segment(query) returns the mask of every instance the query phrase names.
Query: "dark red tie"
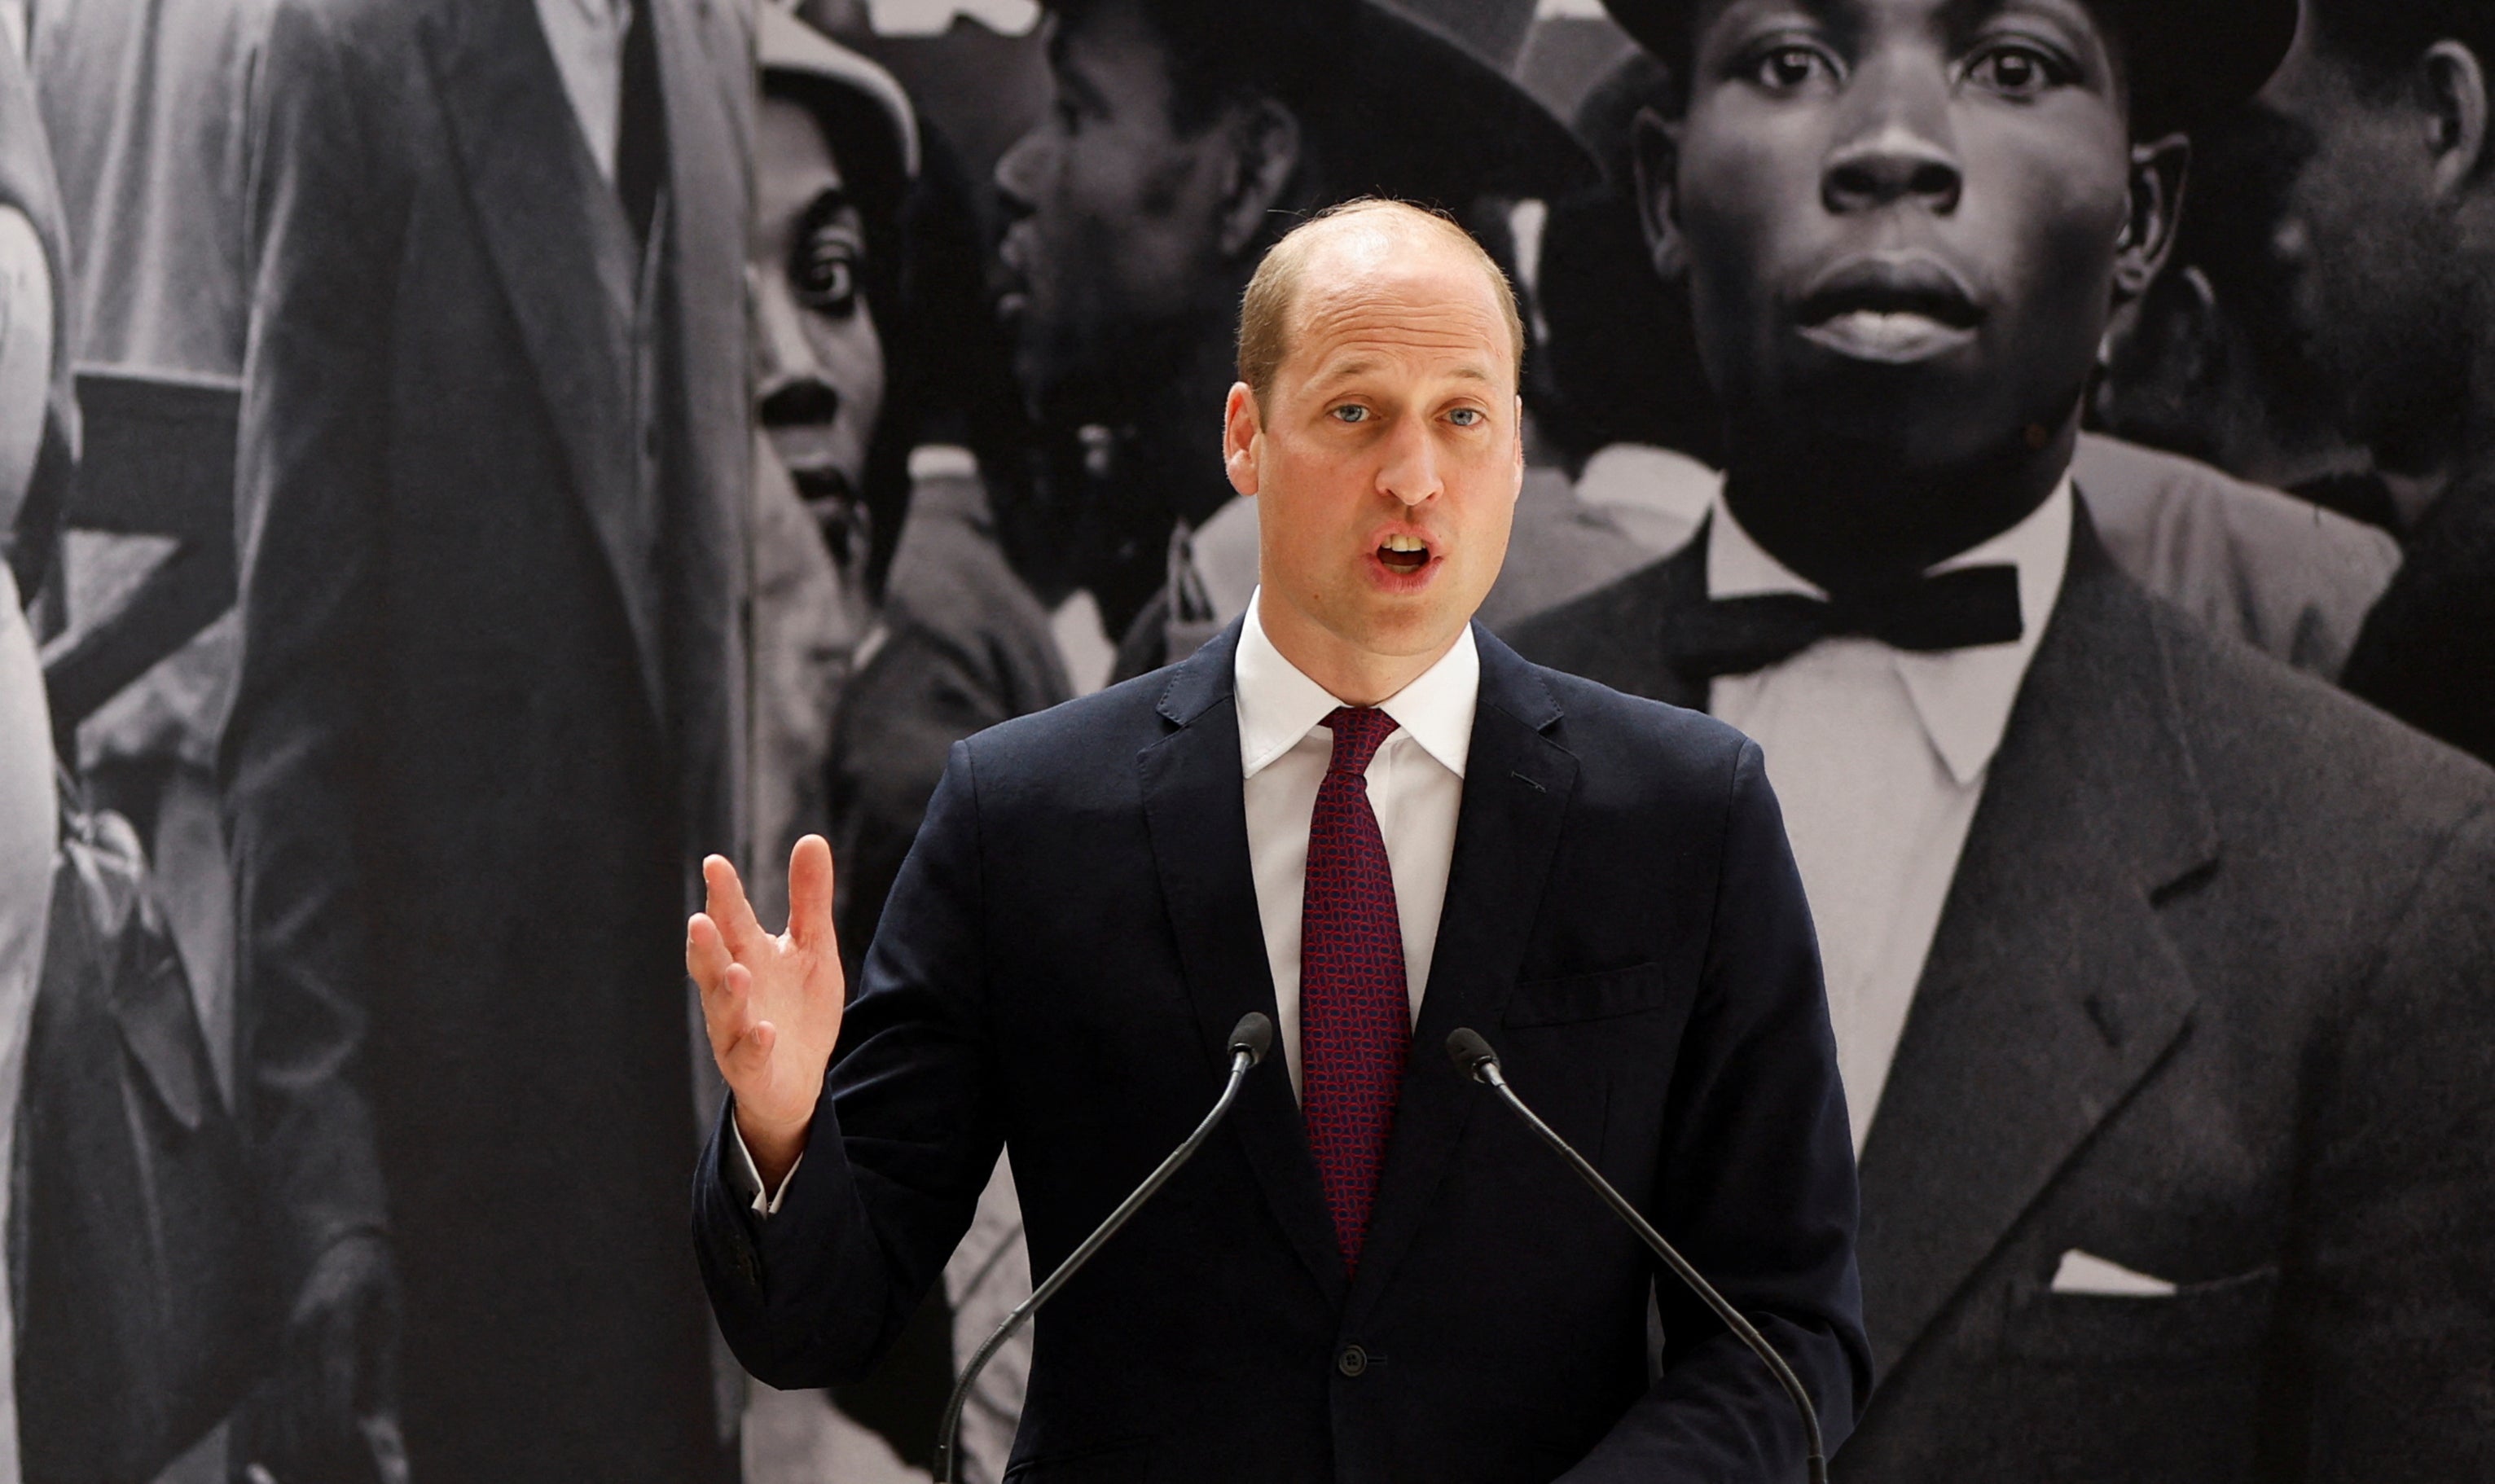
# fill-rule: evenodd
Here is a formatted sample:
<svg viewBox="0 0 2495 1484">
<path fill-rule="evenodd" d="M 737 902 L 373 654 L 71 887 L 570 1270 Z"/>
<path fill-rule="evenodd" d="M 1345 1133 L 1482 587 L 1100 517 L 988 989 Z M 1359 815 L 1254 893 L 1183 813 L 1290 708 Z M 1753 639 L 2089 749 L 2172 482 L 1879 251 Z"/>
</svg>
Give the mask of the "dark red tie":
<svg viewBox="0 0 2495 1484">
<path fill-rule="evenodd" d="M 1398 909 L 1388 856 L 1367 791 L 1366 769 L 1397 723 L 1376 709 L 1342 707 L 1328 716 L 1333 754 L 1312 812 L 1306 877 L 1301 955 L 1300 1012 L 1304 1118 L 1347 1271 L 1355 1269 L 1371 1215 L 1409 1041 L 1409 1000 Z"/>
</svg>

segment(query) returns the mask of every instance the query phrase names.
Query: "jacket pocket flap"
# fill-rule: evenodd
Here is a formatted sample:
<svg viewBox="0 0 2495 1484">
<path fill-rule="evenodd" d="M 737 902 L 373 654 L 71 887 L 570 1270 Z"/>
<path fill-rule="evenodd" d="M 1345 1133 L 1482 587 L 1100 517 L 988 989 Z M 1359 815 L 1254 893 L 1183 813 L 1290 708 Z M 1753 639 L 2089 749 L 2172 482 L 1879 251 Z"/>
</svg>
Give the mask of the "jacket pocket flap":
<svg viewBox="0 0 2495 1484">
<path fill-rule="evenodd" d="M 1577 1023 L 1623 1016 L 1656 1008 L 1668 1000 L 1668 984 L 1663 966 L 1652 961 L 1620 968 L 1560 977 L 1521 982 L 1513 993 L 1501 1021 L 1508 1028 Z"/>
</svg>

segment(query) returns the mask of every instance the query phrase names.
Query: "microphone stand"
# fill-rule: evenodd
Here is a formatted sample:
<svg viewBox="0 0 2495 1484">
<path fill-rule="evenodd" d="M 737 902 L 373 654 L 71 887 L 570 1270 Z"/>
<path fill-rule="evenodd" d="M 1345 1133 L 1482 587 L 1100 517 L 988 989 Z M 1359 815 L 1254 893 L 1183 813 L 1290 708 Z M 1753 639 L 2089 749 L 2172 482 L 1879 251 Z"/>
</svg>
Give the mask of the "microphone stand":
<svg viewBox="0 0 2495 1484">
<path fill-rule="evenodd" d="M 1194 1155 L 1232 1107 L 1247 1073 L 1268 1054 L 1275 1029 L 1270 1018 L 1252 1011 L 1239 1022 L 1229 1041 L 1232 1059 L 1227 1081 L 1217 1100 L 1194 1131 L 1162 1161 L 1024 1302 L 1015 1308 L 976 1351 L 950 1393 L 941 1419 L 936 1456 L 936 1478 L 942 1484 L 960 1484 L 958 1438 L 962 1413 L 972 1382 L 1002 1345 Z"/>
<path fill-rule="evenodd" d="M 1448 1054 L 1460 1071 L 1487 1085 L 1590 1187 L 1765 1364 L 1791 1400 L 1802 1423 L 1808 1450 L 1809 1484 L 1828 1484 L 1822 1434 L 1813 1405 L 1791 1367 L 1751 1323 L 1696 1270 L 1596 1168 L 1543 1121 L 1515 1093 L 1503 1077 L 1495 1053 L 1477 1033 L 1467 1028 L 1453 1032 L 1447 1043 Z"/>
</svg>

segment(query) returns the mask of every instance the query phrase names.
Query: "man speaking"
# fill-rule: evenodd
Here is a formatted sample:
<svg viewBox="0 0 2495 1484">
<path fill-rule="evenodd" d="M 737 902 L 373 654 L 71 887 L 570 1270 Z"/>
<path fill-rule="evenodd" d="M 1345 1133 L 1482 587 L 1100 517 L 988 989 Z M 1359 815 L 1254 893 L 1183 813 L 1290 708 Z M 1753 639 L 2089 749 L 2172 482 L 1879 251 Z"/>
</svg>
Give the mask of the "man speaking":
<svg viewBox="0 0 2495 1484">
<path fill-rule="evenodd" d="M 1800 1480 L 1803 1431 L 1770 1373 L 1554 1156 L 1436 1052 L 1459 1026 L 1489 1036 L 1514 1087 L 1630 1197 L 1791 1363 L 1837 1440 L 1870 1389 L 1856 1270 L 1853 1154 L 1809 917 L 1757 748 L 1721 724 L 1528 665 L 1469 620 L 1500 568 L 1523 470 L 1517 385 L 1524 337 L 1505 279 L 1459 228 L 1407 205 L 1367 201 L 1321 216 L 1277 244 L 1248 286 L 1222 441 L 1231 483 L 1259 502 L 1262 589 L 1243 619 L 1184 664 L 958 743 L 845 1011 L 828 850 L 810 837 L 791 857 L 789 933 L 766 936 L 725 860 L 707 862 L 711 911 L 692 919 L 687 951 L 731 1098 L 695 1181 L 695 1243 L 722 1327 L 742 1362 L 775 1386 L 818 1386 L 863 1371 L 902 1325 L 964 1231 L 1001 1144 L 1011 1152 L 1035 1273 L 1053 1269 L 1197 1123 L 1222 1085 L 1230 1029 L 1249 1010 L 1274 1017 L 1283 1052 L 1250 1072 L 1229 1123 L 1040 1314 L 1014 1469 L 1020 1481 Z M 1650 1291 L 1665 1342 L 1649 1353 Z"/>
</svg>

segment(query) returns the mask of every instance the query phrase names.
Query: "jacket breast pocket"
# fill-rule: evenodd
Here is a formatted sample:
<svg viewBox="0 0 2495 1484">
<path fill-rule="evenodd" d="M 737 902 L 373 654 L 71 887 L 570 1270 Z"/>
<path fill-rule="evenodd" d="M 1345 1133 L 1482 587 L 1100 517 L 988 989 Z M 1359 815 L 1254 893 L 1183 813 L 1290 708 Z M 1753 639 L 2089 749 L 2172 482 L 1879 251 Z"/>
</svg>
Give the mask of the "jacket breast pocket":
<svg viewBox="0 0 2495 1484">
<path fill-rule="evenodd" d="M 2069 1364 L 2115 1362 L 2135 1366 L 2193 1366 L 2255 1352 L 2264 1345 L 2272 1326 L 2280 1279 L 2279 1268 L 2270 1264 L 2233 1277 L 2178 1286 L 2171 1295 L 2143 1296 L 2053 1292 L 2040 1285 L 2013 1298 L 2004 1338 L 2006 1354 L 2018 1359 Z"/>
<path fill-rule="evenodd" d="M 1648 962 L 1612 970 L 1520 982 L 1511 997 L 1501 1022 L 1507 1028 L 1563 1025 L 1618 1018 L 1663 1007 L 1671 999 L 1669 982 L 1662 964 Z"/>
<path fill-rule="evenodd" d="M 1107 1443 L 1054 1450 L 1030 1457 L 1007 1468 L 1003 1484 L 1141 1484 L 1152 1462 L 1152 1438 L 1130 1438 Z"/>
</svg>

